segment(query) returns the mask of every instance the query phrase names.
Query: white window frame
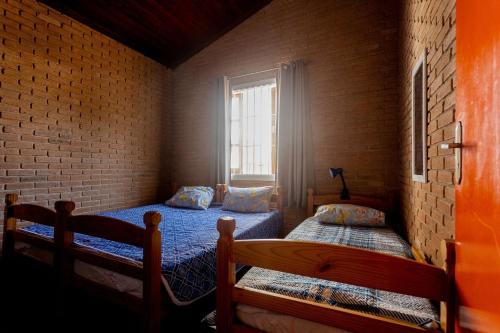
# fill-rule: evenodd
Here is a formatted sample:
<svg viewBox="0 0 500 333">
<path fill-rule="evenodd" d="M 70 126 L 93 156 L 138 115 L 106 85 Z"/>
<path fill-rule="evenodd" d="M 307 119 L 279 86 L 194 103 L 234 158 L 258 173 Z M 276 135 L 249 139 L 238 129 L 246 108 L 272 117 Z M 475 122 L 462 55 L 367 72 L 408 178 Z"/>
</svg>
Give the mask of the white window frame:
<svg viewBox="0 0 500 333">
<path fill-rule="evenodd" d="M 228 112 L 227 125 L 226 127 L 228 135 L 228 139 L 226 141 L 229 146 L 228 153 L 229 155 L 227 159 L 229 162 L 228 166 L 230 181 L 255 181 L 259 182 L 261 181 L 272 182 L 276 181 L 277 168 L 275 174 L 270 175 L 264 174 L 232 174 L 230 165 L 231 155 L 230 157 L 231 149 L 231 135 L 230 126 L 232 110 L 232 102 L 231 102 L 233 90 L 243 89 L 259 85 L 263 85 L 269 83 L 276 83 L 276 112 L 278 116 L 278 105 L 277 101 L 279 100 L 278 77 L 278 70 L 272 70 L 250 75 L 246 75 L 229 80 L 228 105 Z M 278 130 L 276 130 L 276 135 L 278 135 Z"/>
<path fill-rule="evenodd" d="M 277 80 L 274 76 L 266 79 L 261 79 L 253 81 L 246 82 L 237 84 L 232 84 L 231 83 L 230 88 L 231 95 L 233 90 L 237 90 L 249 88 L 261 85 L 272 84 L 274 83 L 277 84 Z"/>
<path fill-rule="evenodd" d="M 414 66 L 412 72 L 412 83 L 411 87 L 412 105 L 412 115 L 411 119 L 412 125 L 412 141 L 411 145 L 412 173 L 412 180 L 418 182 L 427 183 L 427 81 L 426 58 L 426 50 L 424 50 L 422 55 Z M 422 131 L 421 135 L 422 143 L 422 174 L 417 174 L 416 171 L 415 151 L 416 147 L 416 135 L 415 122 L 417 121 L 416 116 L 415 103 L 419 101 L 415 101 L 415 77 L 420 68 L 422 71 L 422 100 L 420 101 L 422 104 Z"/>
<path fill-rule="evenodd" d="M 275 174 L 268 175 L 264 174 L 231 174 L 231 180 L 240 181 L 238 180 L 249 181 L 275 181 Z"/>
</svg>

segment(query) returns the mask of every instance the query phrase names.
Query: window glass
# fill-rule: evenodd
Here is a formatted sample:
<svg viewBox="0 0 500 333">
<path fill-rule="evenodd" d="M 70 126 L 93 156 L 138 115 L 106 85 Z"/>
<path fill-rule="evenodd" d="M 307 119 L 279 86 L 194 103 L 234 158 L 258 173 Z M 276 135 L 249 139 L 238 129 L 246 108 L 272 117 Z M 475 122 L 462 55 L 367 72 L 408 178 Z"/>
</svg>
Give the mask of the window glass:
<svg viewBox="0 0 500 333">
<path fill-rule="evenodd" d="M 276 174 L 276 130 L 277 126 L 276 107 L 276 80 L 269 80 L 260 83 L 248 84 L 240 88 L 233 88 L 231 92 L 231 107 L 230 118 L 231 170 L 232 178 L 244 179 L 248 175 L 252 179 L 270 180 Z"/>
</svg>

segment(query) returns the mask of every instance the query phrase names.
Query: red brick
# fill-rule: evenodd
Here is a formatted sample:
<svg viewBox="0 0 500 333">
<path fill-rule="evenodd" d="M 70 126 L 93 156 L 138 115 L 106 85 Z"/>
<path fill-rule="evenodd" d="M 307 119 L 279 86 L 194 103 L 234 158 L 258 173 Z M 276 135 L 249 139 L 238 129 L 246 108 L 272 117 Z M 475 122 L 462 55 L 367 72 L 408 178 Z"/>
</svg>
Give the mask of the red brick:
<svg viewBox="0 0 500 333">
<path fill-rule="evenodd" d="M 447 216 L 452 216 L 453 206 L 454 208 L 454 204 L 452 201 L 440 199 L 437 202 L 437 209 L 442 213 Z"/>
<path fill-rule="evenodd" d="M 438 171 L 438 181 L 442 183 L 446 183 L 451 184 L 453 183 L 453 174 L 451 171 L 445 170 L 442 170 Z"/>
</svg>

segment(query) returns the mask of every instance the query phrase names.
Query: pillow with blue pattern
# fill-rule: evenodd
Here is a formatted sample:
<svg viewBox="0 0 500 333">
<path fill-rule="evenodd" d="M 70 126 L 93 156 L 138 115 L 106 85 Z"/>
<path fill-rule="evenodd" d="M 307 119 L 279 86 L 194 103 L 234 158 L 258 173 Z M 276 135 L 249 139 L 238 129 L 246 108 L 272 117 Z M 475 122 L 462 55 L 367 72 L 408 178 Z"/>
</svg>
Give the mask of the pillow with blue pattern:
<svg viewBox="0 0 500 333">
<path fill-rule="evenodd" d="M 198 186 L 186 186 L 179 189 L 173 197 L 166 201 L 167 206 L 184 208 L 199 209 L 208 209 L 213 198 L 214 194 L 214 190 L 210 187 Z"/>
<path fill-rule="evenodd" d="M 268 212 L 270 208 L 271 199 L 273 191 L 273 187 L 254 187 L 246 188 L 228 187 L 228 190 L 224 198 L 222 209 L 231 211 L 240 212 L 256 213 L 261 212 Z"/>
<path fill-rule="evenodd" d="M 381 227 L 385 226 L 385 213 L 373 208 L 349 204 L 330 204 L 320 206 L 315 214 L 314 218 L 320 222 L 334 224 L 357 226 L 364 226 Z"/>
</svg>

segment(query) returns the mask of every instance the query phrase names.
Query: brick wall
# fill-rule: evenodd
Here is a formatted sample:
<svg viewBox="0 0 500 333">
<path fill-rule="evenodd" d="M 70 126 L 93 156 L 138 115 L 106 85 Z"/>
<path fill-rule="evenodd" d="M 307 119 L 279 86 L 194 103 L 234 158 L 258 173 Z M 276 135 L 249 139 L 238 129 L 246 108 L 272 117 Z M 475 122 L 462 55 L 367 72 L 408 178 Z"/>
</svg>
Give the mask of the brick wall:
<svg viewBox="0 0 500 333">
<path fill-rule="evenodd" d="M 401 26 L 401 56 L 400 60 L 401 86 L 401 117 L 400 121 L 401 133 L 401 148 L 402 166 L 400 175 L 402 204 L 402 213 L 410 240 L 416 247 L 420 248 L 432 262 L 442 264 L 440 245 L 442 239 L 453 238 L 455 233 L 454 187 L 453 180 L 454 158 L 451 151 L 438 149 L 441 142 L 452 142 L 454 138 L 455 91 L 456 87 L 455 62 L 456 47 L 455 42 L 455 0 L 434 1 L 430 0 L 418 1 L 405 1 L 402 9 Z M 428 147 L 428 183 L 420 183 L 411 181 L 411 72 L 414 65 L 424 50 L 427 47 L 428 125 L 427 141 Z"/>
<path fill-rule="evenodd" d="M 411 241 L 436 263 L 440 263 L 439 240 L 454 236 L 454 192 L 452 180 L 453 157 L 450 152 L 437 150 L 439 142 L 453 140 L 455 73 L 455 1 L 407 1 L 402 7 L 398 34 L 398 5 L 396 1 L 346 0 L 276 0 L 172 72 L 151 60 L 45 6 L 30 0 L 0 0 L 0 196 L 10 191 L 19 193 L 22 201 L 52 206 L 55 200 L 64 199 L 75 200 L 79 212 L 92 212 L 138 205 L 163 197 L 171 174 L 178 184 L 209 183 L 208 161 L 212 142 L 215 78 L 221 75 L 237 75 L 276 67 L 281 62 L 304 58 L 307 64 L 316 174 L 315 187 L 320 193 L 339 191 L 339 182 L 330 180 L 327 170 L 331 165 L 346 168 L 346 179 L 352 192 L 378 195 L 401 188 L 402 214 Z M 429 183 L 423 184 L 411 182 L 410 148 L 411 110 L 410 96 L 411 69 L 425 46 L 428 50 Z M 303 217 L 303 212 L 294 210 L 288 213 L 288 230 Z"/>
<path fill-rule="evenodd" d="M 76 201 L 77 212 L 93 212 L 138 205 L 155 200 L 169 177 L 168 164 L 161 156 L 167 156 L 169 118 L 161 116 L 167 111 L 169 96 L 166 92 L 171 84 L 171 74 L 165 67 L 85 26 L 78 23 L 50 8 L 31 0 L 0 0 L 0 185 L 1 209 L 5 193 L 18 193 L 22 202 L 32 202 L 52 207 L 54 202 L 62 199 Z"/>
<path fill-rule="evenodd" d="M 398 31 L 397 27 L 398 7 L 396 1 L 308 0 L 276 0 L 183 64 L 174 71 L 173 156 L 173 176 L 179 184 L 209 183 L 209 157 L 213 134 L 214 91 L 216 78 L 221 75 L 233 76 L 276 67 L 278 63 L 303 58 L 307 65 L 313 131 L 314 159 L 316 174 L 316 189 L 320 192 L 340 191 L 340 180 L 332 181 L 328 173 L 328 168 L 333 166 L 344 167 L 346 171 L 346 180 L 353 193 L 380 194 L 398 187 L 398 178 L 393 176 L 398 173 L 397 156 L 398 138 L 397 133 L 398 113 Z"/>
</svg>

